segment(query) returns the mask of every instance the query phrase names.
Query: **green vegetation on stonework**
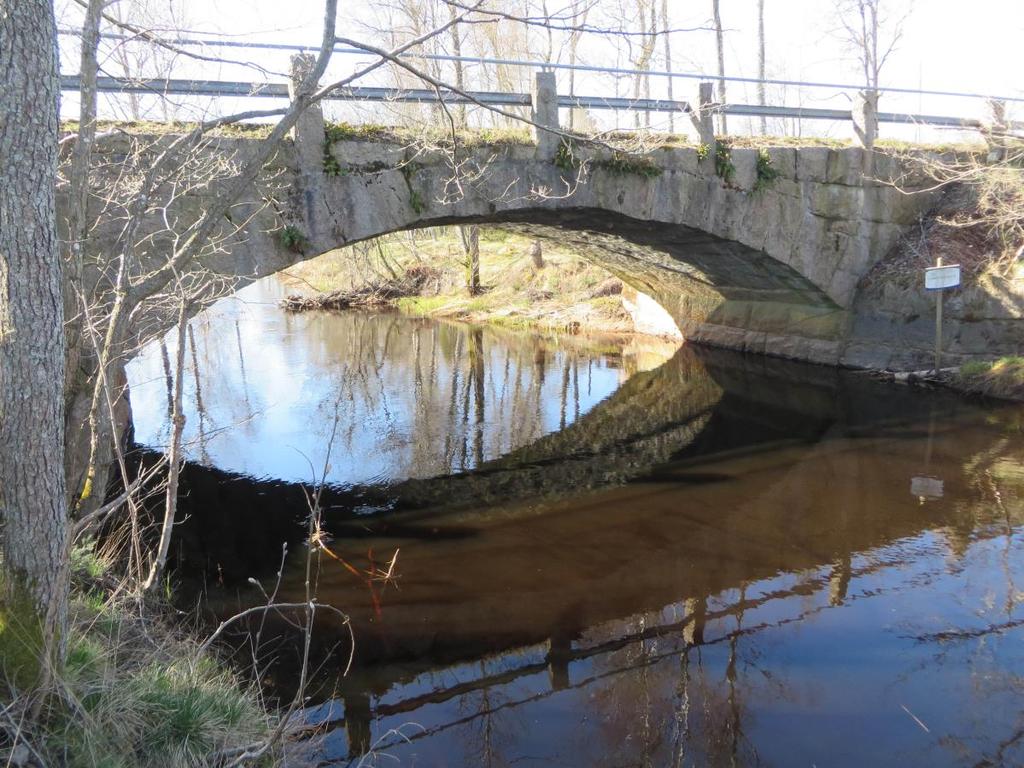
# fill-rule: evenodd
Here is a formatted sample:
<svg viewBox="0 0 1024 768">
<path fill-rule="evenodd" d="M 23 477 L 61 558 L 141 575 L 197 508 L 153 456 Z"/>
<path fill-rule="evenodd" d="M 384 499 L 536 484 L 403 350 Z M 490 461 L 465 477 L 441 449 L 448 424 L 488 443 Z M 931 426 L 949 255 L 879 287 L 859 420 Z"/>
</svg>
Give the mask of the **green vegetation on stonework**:
<svg viewBox="0 0 1024 768">
<path fill-rule="evenodd" d="M 706 143 L 702 142 L 696 147 L 697 157 L 699 161 L 704 161 L 709 156 L 710 150 L 710 146 Z"/>
<path fill-rule="evenodd" d="M 365 124 L 353 125 L 346 122 L 339 123 L 325 123 L 324 127 L 325 133 L 325 140 L 330 143 L 342 141 L 378 141 L 391 139 L 395 137 L 395 129 L 377 124 Z"/>
<path fill-rule="evenodd" d="M 851 140 L 821 137 L 766 136 L 758 135 L 746 136 L 742 135 L 731 135 L 719 137 L 719 143 L 725 143 L 734 148 L 744 148 L 757 149 L 779 147 L 801 148 L 806 147 L 825 147 L 833 149 L 841 149 L 852 145 Z"/>
<path fill-rule="evenodd" d="M 323 169 L 326 176 L 337 177 L 345 172 L 331 150 L 334 143 L 344 141 L 380 141 L 393 140 L 397 138 L 394 130 L 378 124 L 369 124 L 353 125 L 342 121 L 342 123 L 325 123 L 324 127 L 325 135 L 323 146 Z"/>
<path fill-rule="evenodd" d="M 644 147 L 649 150 L 660 149 L 668 149 L 692 146 L 689 137 L 680 133 L 669 133 L 645 130 L 630 131 L 626 130 L 612 130 L 614 131 L 603 132 L 594 137 L 609 142 L 624 142 L 631 146 Z"/>
<path fill-rule="evenodd" d="M 529 130 L 524 128 L 481 128 L 481 129 L 461 131 L 458 135 L 462 144 L 468 148 L 488 146 L 525 146 L 531 144 L 533 140 Z"/>
<path fill-rule="evenodd" d="M 460 130 L 456 132 L 437 126 L 419 126 L 415 127 L 387 126 L 376 124 L 351 124 L 343 122 L 325 124 L 325 145 L 329 146 L 337 142 L 354 141 L 389 142 L 401 144 L 426 143 L 446 147 L 456 144 L 465 148 L 515 146 L 529 145 L 532 141 L 529 130 L 521 128 L 487 128 Z"/>
<path fill-rule="evenodd" d="M 322 161 L 324 174 L 332 178 L 342 175 L 343 169 L 332 151 L 332 142 L 326 138 L 323 144 L 323 159 Z"/>
<path fill-rule="evenodd" d="M 559 169 L 566 172 L 573 172 L 580 166 L 580 160 L 576 153 L 576 148 L 574 142 L 563 137 L 551 161 L 554 166 Z"/>
<path fill-rule="evenodd" d="M 198 128 L 200 123 L 185 121 L 119 121 L 101 120 L 96 123 L 97 134 L 114 130 L 133 135 L 151 135 L 182 134 Z M 262 139 L 268 137 L 274 128 L 273 124 L 241 122 L 219 126 L 209 131 L 207 135 L 218 137 L 233 138 Z M 68 120 L 60 122 L 60 132 L 63 134 L 79 132 L 79 121 Z"/>
<path fill-rule="evenodd" d="M 731 159 L 731 146 L 721 141 L 716 143 L 715 162 L 715 173 L 728 184 L 733 182 L 735 175 L 735 167 Z"/>
<path fill-rule="evenodd" d="M 988 146 L 983 142 L 948 142 L 918 143 L 888 138 L 879 138 L 875 144 L 876 148 L 897 151 L 919 151 L 923 150 L 943 154 L 972 155 L 984 158 L 988 153 Z"/>
<path fill-rule="evenodd" d="M 406 183 L 408 189 L 410 206 L 417 215 L 421 214 L 426 208 L 426 203 L 418 190 L 413 187 L 413 179 L 421 167 L 415 163 L 408 163 L 401 166 L 400 170 Z"/>
<path fill-rule="evenodd" d="M 286 225 L 279 230 L 278 239 L 281 246 L 295 253 L 302 253 L 308 244 L 308 240 L 302 231 L 293 225 Z"/>
<path fill-rule="evenodd" d="M 761 149 L 757 152 L 756 169 L 756 180 L 753 189 L 756 192 L 762 191 L 771 185 L 780 175 L 778 169 L 773 166 L 771 158 L 767 150 Z"/>
<path fill-rule="evenodd" d="M 973 361 L 963 364 L 955 377 L 957 385 L 969 391 L 988 396 L 1006 399 L 1024 400 L 1024 357 L 1016 356 L 1008 356 L 991 361 Z"/>
<path fill-rule="evenodd" d="M 594 167 L 616 175 L 638 175 L 643 177 L 652 178 L 658 176 L 662 173 L 662 169 L 650 159 L 621 152 L 615 152 L 611 157 L 596 159 L 593 163 Z"/>
</svg>

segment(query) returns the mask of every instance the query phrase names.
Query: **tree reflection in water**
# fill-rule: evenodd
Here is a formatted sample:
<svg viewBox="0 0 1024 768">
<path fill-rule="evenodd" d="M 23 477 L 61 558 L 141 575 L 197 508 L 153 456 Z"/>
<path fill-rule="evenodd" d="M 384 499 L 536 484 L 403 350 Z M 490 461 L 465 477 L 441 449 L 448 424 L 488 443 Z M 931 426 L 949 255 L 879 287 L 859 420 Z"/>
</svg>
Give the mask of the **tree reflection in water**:
<svg viewBox="0 0 1024 768">
<path fill-rule="evenodd" d="M 386 591 L 376 606 L 363 585 L 328 558 L 319 559 L 318 598 L 347 610 L 357 631 L 356 667 L 342 679 L 338 661 L 349 656 L 344 633 L 326 623 L 316 629 L 320 677 L 306 717 L 326 721 L 326 731 L 304 745 L 304 760 L 342 766 L 373 747 L 379 755 L 418 765 L 994 765 L 1023 763 L 1024 619 L 1020 613 L 1024 502 L 1024 444 L 1020 409 L 978 406 L 950 396 L 883 386 L 855 374 L 684 349 L 665 364 L 619 381 L 625 358 L 555 345 L 509 341 L 488 332 L 386 317 L 346 322 L 340 331 L 326 318 L 283 326 L 304 336 L 294 353 L 322 378 L 310 389 L 353 404 L 339 475 L 354 469 L 347 487 L 328 489 L 328 526 L 345 553 L 402 551 L 400 589 Z M 187 473 L 178 575 L 207 569 L 224 575 L 225 588 L 208 594 L 206 607 L 215 616 L 259 600 L 244 578 L 268 579 L 282 540 L 292 540 L 295 559 L 284 569 L 281 598 L 300 593 L 302 486 L 191 466 Z M 208 425 L 268 407 L 275 389 L 260 380 L 262 363 L 245 354 L 248 396 L 240 378 L 204 376 L 215 349 L 195 336 Z M 294 683 L 287 624 L 281 622 L 268 676 L 284 697 Z M 943 480 L 942 497 L 913 496 L 913 479 L 922 475 Z M 375 464 L 365 445 L 367 430 L 384 437 L 387 462 Z M 299 427 L 308 433 L 323 414 L 300 410 Z M 157 410 L 165 408 L 159 356 L 155 357 Z M 228 454 L 208 432 L 210 461 Z"/>
</svg>

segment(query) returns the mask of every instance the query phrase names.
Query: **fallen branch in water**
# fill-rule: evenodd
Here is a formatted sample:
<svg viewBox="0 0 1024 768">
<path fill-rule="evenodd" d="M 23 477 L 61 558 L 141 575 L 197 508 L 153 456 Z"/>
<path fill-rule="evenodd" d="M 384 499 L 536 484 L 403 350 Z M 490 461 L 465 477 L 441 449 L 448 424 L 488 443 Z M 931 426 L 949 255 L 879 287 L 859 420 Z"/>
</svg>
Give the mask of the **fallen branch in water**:
<svg viewBox="0 0 1024 768">
<path fill-rule="evenodd" d="M 434 268 L 420 265 L 412 267 L 397 277 L 379 281 L 370 282 L 355 288 L 338 290 L 322 293 L 314 296 L 290 295 L 281 301 L 282 309 L 293 312 L 315 310 L 342 310 L 354 308 L 377 307 L 388 305 L 400 298 L 423 295 L 429 284 L 433 283 L 436 291 L 439 285 L 440 271 Z"/>
</svg>

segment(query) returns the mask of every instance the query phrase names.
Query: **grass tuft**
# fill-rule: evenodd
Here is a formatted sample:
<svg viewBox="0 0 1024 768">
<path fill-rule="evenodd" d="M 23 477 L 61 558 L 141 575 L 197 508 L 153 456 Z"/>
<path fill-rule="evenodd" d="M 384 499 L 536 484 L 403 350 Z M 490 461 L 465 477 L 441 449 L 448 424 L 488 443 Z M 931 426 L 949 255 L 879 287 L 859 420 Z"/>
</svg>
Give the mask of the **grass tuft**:
<svg viewBox="0 0 1024 768">
<path fill-rule="evenodd" d="M 995 398 L 1015 400 L 1024 400 L 1024 357 L 1016 356 L 1008 356 L 992 361 L 973 361 L 963 364 L 955 376 L 955 384 L 962 389 Z"/>
<path fill-rule="evenodd" d="M 270 731 L 270 720 L 255 689 L 244 686 L 232 671 L 212 656 L 199 654 L 198 645 L 163 617 L 171 612 L 160 603 L 142 603 L 132 598 L 116 598 L 95 586 L 98 579 L 113 580 L 107 565 L 88 544 L 74 547 L 71 557 L 72 582 L 66 664 L 46 691 L 27 694 L 38 682 L 32 678 L 38 665 L 38 633 L 28 632 L 8 600 L 0 608 L 0 695 L 14 714 L 39 709 L 30 729 L 18 734 L 46 764 L 71 768 L 194 768 L 221 764 L 219 753 L 264 739 Z"/>
</svg>

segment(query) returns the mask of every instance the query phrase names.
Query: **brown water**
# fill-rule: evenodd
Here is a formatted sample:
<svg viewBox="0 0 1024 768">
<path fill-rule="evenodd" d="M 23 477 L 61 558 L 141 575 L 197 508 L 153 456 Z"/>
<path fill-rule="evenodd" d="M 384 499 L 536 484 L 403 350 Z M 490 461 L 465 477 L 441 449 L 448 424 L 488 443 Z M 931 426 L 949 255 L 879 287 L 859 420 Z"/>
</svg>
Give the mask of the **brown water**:
<svg viewBox="0 0 1024 768">
<path fill-rule="evenodd" d="M 684 348 L 662 365 L 645 371 L 611 351 L 571 350 L 578 371 L 597 365 L 618 373 L 601 398 L 566 413 L 505 444 L 490 438 L 522 424 L 512 394 L 479 422 L 471 384 L 454 390 L 470 405 L 415 445 L 422 462 L 450 461 L 444 433 L 469 423 L 467 461 L 439 472 L 360 472 L 358 455 L 343 460 L 355 468 L 324 493 L 331 552 L 312 554 L 317 599 L 351 615 L 355 649 L 344 626 L 325 617 L 315 632 L 312 698 L 302 717 L 325 726 L 291 757 L 295 765 L 542 766 L 863 765 L 1018 765 L 1024 763 L 1024 410 L 873 383 L 862 375 Z M 284 541 L 290 542 L 278 598 L 303 600 L 306 560 L 301 485 L 246 478 L 230 467 L 188 469 L 178 573 L 208 575 L 207 608 L 221 616 L 262 599 L 243 579 L 252 575 L 271 590 Z M 272 620 L 263 635 L 276 654 L 263 679 L 286 698 L 297 684 L 297 649 L 286 623 Z M 489 376 L 500 360 L 537 372 L 531 337 L 485 334 L 481 344 Z M 562 386 L 529 390 L 543 412 L 562 413 Z M 397 319 L 393 339 L 426 328 Z M 398 551 L 391 580 L 366 576 L 384 569 Z M 371 457 L 378 448 L 366 431 L 358 449 Z M 268 354 L 290 341 L 264 333 Z M 467 344 L 475 330 L 445 325 Z M 272 457 L 275 446 L 260 444 L 252 452 Z M 452 367 L 473 373 L 469 358 Z M 484 432 L 474 452 L 474 423 Z"/>
</svg>

